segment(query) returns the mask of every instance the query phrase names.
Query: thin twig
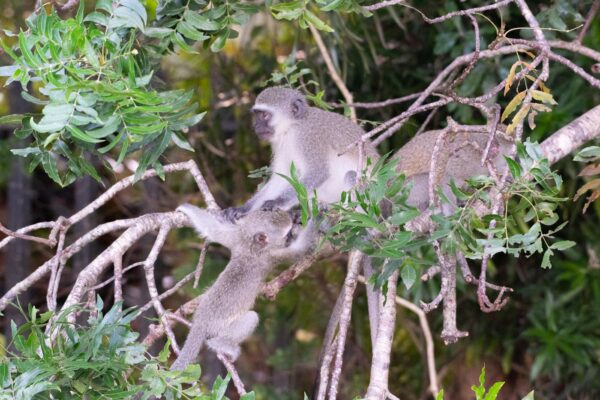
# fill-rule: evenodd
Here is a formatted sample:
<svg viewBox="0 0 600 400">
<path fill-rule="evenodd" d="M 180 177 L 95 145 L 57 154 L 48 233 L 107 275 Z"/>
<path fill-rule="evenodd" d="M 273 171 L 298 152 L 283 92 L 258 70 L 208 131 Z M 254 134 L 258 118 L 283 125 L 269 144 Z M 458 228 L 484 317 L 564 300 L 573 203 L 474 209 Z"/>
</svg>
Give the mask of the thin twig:
<svg viewBox="0 0 600 400">
<path fill-rule="evenodd" d="M 43 222 L 32 225 L 13 231 L 10 230 L 0 223 L 0 232 L 1 232 L 9 237 L 3 239 L 0 243 L 0 249 L 12 240 L 16 238 L 39 243 L 52 247 L 56 245 L 56 241 L 51 240 L 25 234 L 27 232 L 28 232 L 40 229 L 51 228 L 55 226 L 55 222 Z"/>
<path fill-rule="evenodd" d="M 124 274 L 123 267 L 123 261 L 122 257 L 117 256 L 114 260 L 113 264 L 114 266 L 114 298 L 115 302 L 123 301 L 123 272 Z"/>
<path fill-rule="evenodd" d="M 197 265 L 196 266 L 194 274 L 194 279 L 193 288 L 197 288 L 205 262 L 206 255 L 208 246 L 209 243 L 205 241 L 202 246 L 201 249 Z"/>
<path fill-rule="evenodd" d="M 331 375 L 331 381 L 329 393 L 329 400 L 335 400 L 337 397 L 337 391 L 342 368 L 345 343 L 351 317 L 351 312 L 354 293 L 356 287 L 358 275 L 362 259 L 364 255 L 357 251 L 351 251 L 349 258 L 347 275 L 344 284 L 344 299 L 340 316 L 338 339 L 333 371 Z"/>
<path fill-rule="evenodd" d="M 333 61 L 326 46 L 325 45 L 319 32 L 312 24 L 308 24 L 310 31 L 313 36 L 330 74 L 332 79 L 340 91 L 347 104 L 353 104 L 353 97 L 342 79 L 339 75 L 333 63 Z M 350 117 L 353 122 L 357 122 L 356 112 L 354 108 L 350 106 Z"/>
<path fill-rule="evenodd" d="M 592 5 L 586 17 L 585 22 L 583 26 L 576 39 L 577 44 L 582 42 L 590 27 L 593 21 L 595 16 L 600 9 L 600 0 L 596 0 Z"/>
<path fill-rule="evenodd" d="M 273 279 L 264 285 L 260 293 L 266 298 L 270 300 L 274 300 L 281 289 L 301 275 L 305 271 L 313 265 L 319 255 L 313 254 L 308 256 L 297 262 Z"/>
<path fill-rule="evenodd" d="M 166 226 L 160 228 L 160 229 L 154 244 L 144 264 L 144 269 L 149 293 L 151 297 L 154 308 L 161 322 L 164 326 L 167 335 L 171 341 L 171 345 L 175 353 L 179 356 L 180 350 L 177 344 L 175 336 L 165 318 L 166 312 L 158 297 L 158 292 L 156 286 L 154 274 L 154 268 L 158 255 L 166 240 L 170 227 Z"/>
<path fill-rule="evenodd" d="M 480 39 L 479 26 L 477 22 L 476 18 L 469 14 L 468 17 L 469 17 L 474 28 L 475 48 L 474 52 L 472 54 L 472 58 L 467 65 L 459 77 L 458 77 L 450 84 L 449 88 L 452 89 L 459 85 L 459 84 L 463 82 L 473 69 L 479 58 L 480 50 Z"/>
<path fill-rule="evenodd" d="M 388 285 L 385 304 L 380 311 L 379 325 L 376 342 L 373 351 L 370 375 L 370 380 L 366 395 L 366 400 L 383 400 L 388 392 L 388 382 L 392 343 L 395 329 L 396 311 L 395 301 L 397 284 L 399 272 L 395 271 L 388 280 Z"/>
<path fill-rule="evenodd" d="M 364 108 L 368 109 L 377 108 L 381 108 L 397 104 L 400 104 L 414 99 L 418 97 L 421 93 L 414 93 L 409 95 L 398 98 L 394 98 L 376 102 L 357 102 L 350 104 L 329 103 L 336 108 L 342 108 L 347 106 L 357 108 Z"/>
<path fill-rule="evenodd" d="M 235 367 L 231 361 L 227 359 L 227 357 L 217 352 L 217 357 L 223 364 L 231 375 L 233 381 L 237 391 L 240 396 L 247 394 L 243 383 L 239 376 Z"/>
<path fill-rule="evenodd" d="M 158 299 L 162 301 L 164 299 L 176 293 L 183 286 L 194 278 L 194 272 L 191 272 L 183 278 L 175 285 L 171 288 L 165 291 L 159 295 Z M 140 308 L 138 312 L 140 314 L 146 311 L 152 307 L 152 301 L 150 301 Z"/>
</svg>

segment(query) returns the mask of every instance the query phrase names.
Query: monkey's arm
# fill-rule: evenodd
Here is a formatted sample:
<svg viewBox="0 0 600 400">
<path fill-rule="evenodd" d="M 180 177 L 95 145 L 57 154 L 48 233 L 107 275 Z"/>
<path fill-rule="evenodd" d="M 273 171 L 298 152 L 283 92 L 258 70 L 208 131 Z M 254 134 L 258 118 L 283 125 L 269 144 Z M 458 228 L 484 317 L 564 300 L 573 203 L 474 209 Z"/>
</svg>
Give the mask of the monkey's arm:
<svg viewBox="0 0 600 400">
<path fill-rule="evenodd" d="M 290 262 L 295 261 L 305 255 L 310 251 L 312 251 L 317 241 L 318 233 L 315 225 L 312 219 L 310 219 L 304 229 L 303 227 L 297 236 L 290 245 L 282 249 L 275 250 L 272 255 L 279 262 L 288 261 Z"/>
<path fill-rule="evenodd" d="M 281 180 L 285 182 L 285 186 L 278 188 L 280 192 L 267 194 L 264 202 L 255 205 L 261 209 L 268 211 L 279 208 L 281 209 L 288 210 L 298 203 L 296 192 L 292 186 L 287 181 L 280 177 Z M 310 167 L 306 172 L 302 172 L 299 180 L 306 188 L 309 194 L 315 189 L 319 189 L 328 179 L 328 171 L 326 166 L 319 166 L 315 165 Z"/>
<path fill-rule="evenodd" d="M 242 206 L 229 208 L 225 210 L 225 216 L 231 220 L 237 219 L 251 211 L 259 210 L 270 211 L 276 209 L 288 210 L 293 206 L 297 204 L 297 198 L 295 190 L 285 179 L 278 175 L 274 175 L 269 180 L 257 193 Z M 326 168 L 316 168 L 316 166 L 311 168 L 305 173 L 302 174 L 299 180 L 306 188 L 310 193 L 314 189 L 318 189 L 327 179 L 327 172 Z"/>
<path fill-rule="evenodd" d="M 234 225 L 229 221 L 222 217 L 221 213 L 209 210 L 199 208 L 190 204 L 183 204 L 176 209 L 187 215 L 196 230 L 201 237 L 205 238 L 209 241 L 219 243 L 227 247 L 229 247 L 236 242 L 236 230 Z"/>
</svg>

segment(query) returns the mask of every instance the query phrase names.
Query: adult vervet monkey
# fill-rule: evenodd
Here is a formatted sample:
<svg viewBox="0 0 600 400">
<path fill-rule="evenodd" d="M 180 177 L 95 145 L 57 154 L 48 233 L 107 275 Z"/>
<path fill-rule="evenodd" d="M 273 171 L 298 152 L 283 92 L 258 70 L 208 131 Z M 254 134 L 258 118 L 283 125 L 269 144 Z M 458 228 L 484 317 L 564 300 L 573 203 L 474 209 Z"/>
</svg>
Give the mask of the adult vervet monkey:
<svg viewBox="0 0 600 400">
<path fill-rule="evenodd" d="M 255 116 L 254 131 L 260 139 L 269 141 L 272 148 L 271 177 L 257 193 L 241 207 L 230 208 L 226 210 L 228 217 L 235 219 L 250 211 L 256 210 L 289 209 L 298 203 L 295 191 L 289 183 L 278 174 L 289 176 L 292 162 L 298 171 L 299 179 L 309 192 L 316 190 L 319 201 L 323 203 L 333 203 L 339 201 L 341 192 L 351 188 L 361 171 L 358 171 L 360 158 L 358 146 L 340 155 L 349 145 L 358 141 L 365 132 L 361 127 L 342 115 L 308 106 L 305 96 L 296 90 L 280 87 L 264 89 L 258 96 L 252 110 Z M 375 162 L 379 157 L 377 151 L 369 141 L 364 144 L 365 162 L 368 157 Z"/>
</svg>

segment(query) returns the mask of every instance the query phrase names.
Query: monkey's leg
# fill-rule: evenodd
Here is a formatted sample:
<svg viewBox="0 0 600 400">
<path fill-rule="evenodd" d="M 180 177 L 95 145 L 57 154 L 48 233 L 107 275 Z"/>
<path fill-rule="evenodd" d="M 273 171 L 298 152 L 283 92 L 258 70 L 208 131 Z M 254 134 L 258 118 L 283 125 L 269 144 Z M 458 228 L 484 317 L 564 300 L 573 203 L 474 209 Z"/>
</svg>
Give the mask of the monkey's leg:
<svg viewBox="0 0 600 400">
<path fill-rule="evenodd" d="M 240 344 L 248 337 L 252 334 L 259 322 L 259 318 L 256 312 L 252 311 L 248 311 L 240 317 L 227 326 L 219 336 L 207 340 L 207 346 L 218 354 L 221 354 L 233 361 L 237 359 L 240 353 Z"/>
</svg>

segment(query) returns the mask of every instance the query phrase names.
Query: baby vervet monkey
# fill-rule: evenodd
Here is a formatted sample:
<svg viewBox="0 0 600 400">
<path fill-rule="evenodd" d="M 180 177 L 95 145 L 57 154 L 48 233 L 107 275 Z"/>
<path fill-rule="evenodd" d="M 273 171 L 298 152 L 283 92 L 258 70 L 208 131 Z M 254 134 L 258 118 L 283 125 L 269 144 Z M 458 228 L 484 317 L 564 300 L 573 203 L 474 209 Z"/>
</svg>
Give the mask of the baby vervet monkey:
<svg viewBox="0 0 600 400">
<path fill-rule="evenodd" d="M 310 251 L 316 241 L 316 233 L 311 220 L 304 229 L 293 223 L 290 213 L 279 210 L 270 212 L 262 211 L 253 211 L 233 222 L 224 217 L 223 213 L 201 209 L 189 204 L 184 204 L 177 209 L 186 214 L 199 235 L 209 241 L 218 243 L 230 249 L 231 253 L 230 261 L 214 283 L 199 299 L 199 303 L 192 320 L 192 325 L 180 354 L 172 366 L 171 370 L 182 370 L 189 364 L 195 362 L 204 343 L 212 350 L 234 361 L 239 356 L 241 343 L 253 332 L 259 321 L 257 313 L 251 310 L 267 275 L 273 267 L 282 262 L 293 261 Z"/>
<path fill-rule="evenodd" d="M 339 201 L 341 193 L 351 188 L 359 175 L 359 151 L 357 146 L 339 156 L 347 146 L 358 141 L 365 132 L 362 128 L 343 115 L 308 106 L 305 96 L 296 90 L 282 87 L 274 87 L 263 90 L 258 96 L 252 110 L 255 115 L 254 128 L 255 132 L 260 139 L 269 141 L 272 148 L 271 177 L 257 193 L 241 207 L 226 209 L 226 215 L 233 220 L 252 210 L 271 210 L 277 208 L 286 210 L 297 204 L 296 193 L 290 184 L 278 174 L 289 176 L 291 163 L 297 169 L 300 181 L 311 194 L 314 188 L 321 203 L 333 203 Z M 379 157 L 377 151 L 368 140 L 364 145 L 364 162 L 368 158 L 375 162 Z"/>
</svg>

